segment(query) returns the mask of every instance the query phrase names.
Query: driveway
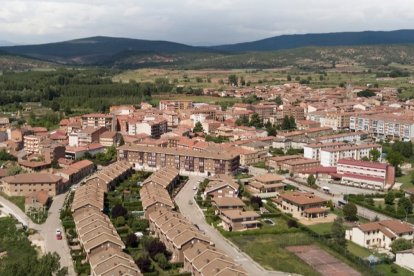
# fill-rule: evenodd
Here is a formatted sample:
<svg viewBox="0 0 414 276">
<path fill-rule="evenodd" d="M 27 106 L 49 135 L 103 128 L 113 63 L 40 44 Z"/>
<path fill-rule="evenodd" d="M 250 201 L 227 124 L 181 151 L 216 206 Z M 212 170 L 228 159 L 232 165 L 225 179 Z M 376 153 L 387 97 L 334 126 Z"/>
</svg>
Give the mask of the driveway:
<svg viewBox="0 0 414 276">
<path fill-rule="evenodd" d="M 174 199 L 181 213 L 190 221 L 198 226 L 200 230 L 205 232 L 205 233 L 212 241 L 216 247 L 232 258 L 246 270 L 249 275 L 290 275 L 286 273 L 275 271 L 268 271 L 263 268 L 229 241 L 222 236 L 215 228 L 207 224 L 204 218 L 204 216 L 194 199 L 195 192 L 193 188 L 198 182 L 204 178 L 200 177 L 190 176 L 188 181 Z M 191 199 L 192 204 L 188 204 Z"/>
</svg>

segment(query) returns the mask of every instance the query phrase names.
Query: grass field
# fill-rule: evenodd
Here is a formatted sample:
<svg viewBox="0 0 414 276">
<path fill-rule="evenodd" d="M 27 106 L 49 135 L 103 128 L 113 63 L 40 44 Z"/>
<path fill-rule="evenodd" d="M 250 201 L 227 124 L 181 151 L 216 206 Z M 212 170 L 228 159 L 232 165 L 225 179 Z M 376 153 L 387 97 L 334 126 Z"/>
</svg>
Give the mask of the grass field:
<svg viewBox="0 0 414 276">
<path fill-rule="evenodd" d="M 256 235 L 231 237 L 231 239 L 240 249 L 248 254 L 265 268 L 269 270 L 277 270 L 305 275 L 320 275 L 308 265 L 292 253 L 285 249 L 286 246 L 295 245 L 312 244 L 312 239 L 304 233 L 288 233 L 290 234 L 270 235 Z"/>
<path fill-rule="evenodd" d="M 0 195 L 7 199 L 11 202 L 17 206 L 24 212 L 25 212 L 25 205 L 24 207 L 25 201 L 25 197 L 23 196 L 8 196 L 5 194 L 1 192 Z"/>
<path fill-rule="evenodd" d="M 372 254 L 371 251 L 356 244 L 352 242 L 347 242 L 347 247 L 348 251 L 357 256 L 361 258 L 365 258 L 371 255 Z"/>
<path fill-rule="evenodd" d="M 307 226 L 307 227 L 315 232 L 320 235 L 324 235 L 332 233 L 331 232 L 331 228 L 333 223 L 331 222 L 327 223 L 323 223 L 312 225 Z"/>
<path fill-rule="evenodd" d="M 414 185 L 411 181 L 411 177 L 409 173 L 408 173 L 404 175 L 396 178 L 396 182 L 402 183 L 402 184 L 401 188 L 404 189 L 409 188 L 413 188 L 414 186 Z"/>
</svg>

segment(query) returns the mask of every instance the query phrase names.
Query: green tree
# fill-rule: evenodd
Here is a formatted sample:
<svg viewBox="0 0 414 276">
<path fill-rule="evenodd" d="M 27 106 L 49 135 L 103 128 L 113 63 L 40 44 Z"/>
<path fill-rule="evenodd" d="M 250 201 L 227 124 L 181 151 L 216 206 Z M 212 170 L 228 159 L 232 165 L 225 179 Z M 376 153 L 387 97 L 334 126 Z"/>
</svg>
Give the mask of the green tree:
<svg viewBox="0 0 414 276">
<path fill-rule="evenodd" d="M 249 126 L 253 126 L 254 127 L 259 128 L 263 127 L 263 123 L 258 113 L 253 113 L 250 120 L 249 125 Z"/>
<path fill-rule="evenodd" d="M 162 253 L 158 253 L 154 258 L 155 260 L 162 269 L 164 269 L 168 268 L 169 264 L 167 259 L 165 255 Z"/>
<path fill-rule="evenodd" d="M 379 161 L 379 159 L 381 155 L 380 151 L 377 149 L 376 148 L 372 149 L 369 153 L 369 156 L 371 161 L 375 162 Z"/>
<path fill-rule="evenodd" d="M 61 110 L 60 109 L 60 105 L 57 101 L 53 101 L 51 105 L 51 109 L 56 112 L 57 111 Z"/>
<path fill-rule="evenodd" d="M 394 254 L 400 251 L 408 250 L 409 249 L 413 248 L 413 244 L 410 241 L 403 238 L 399 238 L 395 240 L 391 243 L 391 249 Z"/>
<path fill-rule="evenodd" d="M 195 125 L 194 129 L 193 127 L 193 132 L 195 133 L 200 132 L 204 132 L 203 126 L 202 126 L 201 122 L 197 122 Z"/>
<path fill-rule="evenodd" d="M 233 86 L 237 86 L 238 84 L 238 79 L 236 75 L 233 74 L 228 76 L 228 80 L 229 84 Z"/>
<path fill-rule="evenodd" d="M 287 75 L 287 81 L 290 81 L 288 82 L 292 81 L 292 79 L 291 75 Z"/>
<path fill-rule="evenodd" d="M 389 192 L 385 195 L 384 200 L 385 204 L 388 205 L 392 205 L 394 204 L 395 196 L 393 192 Z"/>
<path fill-rule="evenodd" d="M 410 199 L 410 198 L 404 196 L 400 198 L 397 205 L 398 209 L 397 209 L 399 213 L 405 215 L 406 217 L 413 212 L 413 204 Z"/>
<path fill-rule="evenodd" d="M 278 95 L 275 99 L 275 103 L 278 105 L 282 105 L 283 103 L 283 102 L 282 98 Z"/>
<path fill-rule="evenodd" d="M 345 206 L 344 204 L 343 210 L 344 218 L 348 221 L 354 221 L 358 220 L 357 215 L 357 207 L 354 203 L 350 202 L 348 202 Z"/>
<path fill-rule="evenodd" d="M 331 227 L 331 236 L 334 242 L 340 246 L 345 248 L 346 247 L 345 230 L 343 223 L 343 219 L 339 217 L 335 219 Z"/>
<path fill-rule="evenodd" d="M 316 185 L 316 179 L 314 175 L 312 174 L 310 174 L 307 179 L 307 184 L 312 187 Z"/>
<path fill-rule="evenodd" d="M 401 174 L 401 170 L 400 165 L 403 163 L 404 159 L 404 158 L 401 153 L 393 150 L 389 152 L 387 156 L 387 159 L 390 164 L 395 167 L 396 175 L 396 176 L 400 176 Z"/>
</svg>

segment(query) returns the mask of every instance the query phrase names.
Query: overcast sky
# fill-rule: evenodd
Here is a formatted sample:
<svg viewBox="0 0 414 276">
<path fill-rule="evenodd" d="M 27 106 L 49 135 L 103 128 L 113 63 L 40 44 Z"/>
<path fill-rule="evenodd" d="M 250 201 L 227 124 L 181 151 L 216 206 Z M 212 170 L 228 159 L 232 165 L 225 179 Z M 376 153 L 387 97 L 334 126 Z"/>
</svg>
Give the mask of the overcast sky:
<svg viewBox="0 0 414 276">
<path fill-rule="evenodd" d="M 409 0 L 0 0 L 0 41 L 9 41 L 21 43 L 44 43 L 98 35 L 174 41 L 195 45 L 209 45 L 250 41 L 283 34 L 373 30 L 414 29 L 414 0 Z"/>
</svg>

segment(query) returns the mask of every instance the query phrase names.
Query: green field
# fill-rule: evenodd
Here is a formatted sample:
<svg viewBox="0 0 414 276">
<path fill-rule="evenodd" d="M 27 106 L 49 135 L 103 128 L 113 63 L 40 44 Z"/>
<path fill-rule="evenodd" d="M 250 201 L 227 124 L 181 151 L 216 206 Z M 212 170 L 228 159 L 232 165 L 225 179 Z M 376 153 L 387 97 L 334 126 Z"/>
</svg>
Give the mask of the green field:
<svg viewBox="0 0 414 276">
<path fill-rule="evenodd" d="M 411 181 L 411 178 L 410 173 L 407 173 L 402 176 L 396 178 L 396 182 L 402 183 L 401 189 L 413 188 L 414 186 L 414 185 Z"/>
<path fill-rule="evenodd" d="M 327 223 L 323 223 L 306 226 L 310 229 L 316 233 L 320 235 L 324 235 L 332 233 L 331 232 L 331 228 L 333 223 L 331 222 Z"/>
<path fill-rule="evenodd" d="M 297 245 L 311 244 L 312 240 L 309 236 L 303 233 L 287 233 L 289 234 L 271 235 L 259 235 L 239 236 L 230 238 L 240 249 L 248 254 L 266 269 L 271 270 L 277 270 L 305 275 L 320 275 L 294 254 L 285 249 L 286 246 Z"/>
<path fill-rule="evenodd" d="M 8 196 L 2 192 L 0 192 L 0 196 L 4 197 L 5 198 L 17 206 L 24 212 L 25 212 L 25 197 L 23 196 Z"/>
</svg>

